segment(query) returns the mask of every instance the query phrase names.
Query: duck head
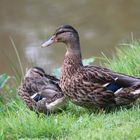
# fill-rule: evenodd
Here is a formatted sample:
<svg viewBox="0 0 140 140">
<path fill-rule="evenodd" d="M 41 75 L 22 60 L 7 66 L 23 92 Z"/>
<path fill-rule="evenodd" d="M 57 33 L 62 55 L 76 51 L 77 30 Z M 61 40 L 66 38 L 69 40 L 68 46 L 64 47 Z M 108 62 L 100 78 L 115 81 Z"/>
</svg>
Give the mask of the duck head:
<svg viewBox="0 0 140 140">
<path fill-rule="evenodd" d="M 50 39 L 49 39 L 44 43 L 40 46 L 42 47 L 46 47 L 50 46 L 55 43 L 61 42 L 66 44 L 68 47 L 70 44 L 74 44 L 79 43 L 79 37 L 78 33 L 72 26 L 68 25 L 64 25 L 60 26 L 58 29 L 57 28 L 55 32 Z"/>
<path fill-rule="evenodd" d="M 26 71 L 25 78 L 27 77 L 31 78 L 32 76 L 32 78 L 35 77 L 41 77 L 45 75 L 45 71 L 41 68 L 39 67 L 33 67 L 31 68 Z"/>
</svg>

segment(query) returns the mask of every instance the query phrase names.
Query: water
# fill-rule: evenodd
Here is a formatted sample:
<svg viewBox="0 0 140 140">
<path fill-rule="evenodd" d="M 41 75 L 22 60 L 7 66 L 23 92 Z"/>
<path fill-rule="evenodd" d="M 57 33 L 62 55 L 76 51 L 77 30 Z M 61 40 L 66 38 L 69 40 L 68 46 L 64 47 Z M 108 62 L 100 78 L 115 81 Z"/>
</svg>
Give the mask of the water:
<svg viewBox="0 0 140 140">
<path fill-rule="evenodd" d="M 19 71 L 20 71 L 18 62 L 11 42 L 9 38 L 11 36 L 15 44 L 20 55 L 24 69 L 32 65 L 35 65 L 43 67 L 49 72 L 51 72 L 53 68 L 60 67 L 63 61 L 64 54 L 65 52 L 65 48 L 63 44 L 56 45 L 50 48 L 41 49 L 40 47 L 41 43 L 45 41 L 55 30 L 59 26 L 63 24 L 69 24 L 75 27 L 79 31 L 83 58 L 88 58 L 94 56 L 101 56 L 101 51 L 105 54 L 110 57 L 115 54 L 115 48 L 118 44 L 127 40 L 131 41 L 131 34 L 132 32 L 135 39 L 139 39 L 140 35 L 140 0 L 119 0 L 115 1 L 109 0 L 102 1 L 96 0 L 73 0 L 69 1 L 61 0 L 53 0 L 55 1 L 48 0 L 44 0 L 40 1 L 36 0 L 25 0 L 21 1 L 17 0 L 0 0 L 0 74 L 5 72 L 11 75 L 15 73 L 12 67 L 14 67 Z"/>
</svg>

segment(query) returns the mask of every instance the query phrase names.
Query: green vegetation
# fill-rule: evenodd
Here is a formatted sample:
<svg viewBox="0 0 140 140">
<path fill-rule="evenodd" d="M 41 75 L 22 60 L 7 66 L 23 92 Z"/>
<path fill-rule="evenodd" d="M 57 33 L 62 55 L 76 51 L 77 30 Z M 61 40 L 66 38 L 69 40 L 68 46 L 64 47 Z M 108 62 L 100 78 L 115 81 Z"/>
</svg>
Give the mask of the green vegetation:
<svg viewBox="0 0 140 140">
<path fill-rule="evenodd" d="M 140 106 L 138 102 L 137 104 L 130 109 L 122 108 L 118 110 L 113 111 L 109 113 L 101 113 L 91 112 L 87 110 L 74 105 L 71 102 L 67 107 L 67 109 L 57 114 L 45 115 L 41 114 L 37 115 L 37 114 L 29 110 L 16 95 L 15 86 L 15 79 L 8 76 L 5 74 L 0 76 L 0 135 L 0 139 L 5 140 L 5 139 L 10 140 L 14 140 L 18 139 L 25 140 L 36 139 L 36 140 L 56 139 L 85 140 L 85 139 L 106 140 L 125 140 L 125 139 L 129 140 L 140 139 Z M 116 71 L 126 73 L 132 75 L 140 76 L 140 54 L 139 56 L 140 48 L 140 42 L 133 42 L 130 44 L 124 44 L 121 48 L 117 49 L 116 57 L 112 59 L 105 58 L 105 65 Z"/>
</svg>

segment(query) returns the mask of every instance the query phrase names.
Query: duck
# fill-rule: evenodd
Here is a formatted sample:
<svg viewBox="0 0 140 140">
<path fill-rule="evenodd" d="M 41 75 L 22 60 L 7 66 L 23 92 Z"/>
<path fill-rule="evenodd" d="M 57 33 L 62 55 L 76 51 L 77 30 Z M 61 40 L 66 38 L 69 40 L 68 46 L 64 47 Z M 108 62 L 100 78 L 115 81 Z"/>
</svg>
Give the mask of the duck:
<svg viewBox="0 0 140 140">
<path fill-rule="evenodd" d="M 59 110 L 63 110 L 66 106 L 67 100 L 62 91 L 59 85 L 60 80 L 53 76 L 46 74 L 44 70 L 42 68 L 38 67 L 33 67 L 29 69 L 28 69 L 25 74 L 24 79 L 18 89 L 18 94 L 21 98 L 31 110 L 35 110 L 36 112 L 45 113 L 52 112 L 56 112 Z"/>
<path fill-rule="evenodd" d="M 83 107 L 90 109 L 103 109 L 112 108 L 120 106 L 126 106 L 133 105 L 133 104 L 140 96 L 140 78 L 135 77 L 120 73 L 114 72 L 108 68 L 95 65 L 88 65 L 84 66 L 82 62 L 82 58 L 80 45 L 80 41 L 78 32 L 75 28 L 70 25 L 63 25 L 56 29 L 56 30 L 52 36 L 45 42 L 40 46 L 42 47 L 46 47 L 53 46 L 53 44 L 60 43 L 64 43 L 66 47 L 66 51 L 61 69 L 60 84 L 60 89 L 61 87 L 63 93 L 68 97 L 68 99 L 77 105 Z"/>
</svg>

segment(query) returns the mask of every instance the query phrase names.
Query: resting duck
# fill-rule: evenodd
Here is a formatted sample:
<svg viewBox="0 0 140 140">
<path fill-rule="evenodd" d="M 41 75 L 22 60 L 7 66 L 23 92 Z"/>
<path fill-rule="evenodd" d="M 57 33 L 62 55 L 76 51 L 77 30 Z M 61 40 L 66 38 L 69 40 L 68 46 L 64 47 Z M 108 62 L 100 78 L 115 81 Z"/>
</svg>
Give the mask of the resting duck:
<svg viewBox="0 0 140 140">
<path fill-rule="evenodd" d="M 42 47 L 50 46 L 54 43 L 61 42 L 65 44 L 66 46 L 66 50 L 67 50 L 65 55 L 64 60 L 61 71 L 60 86 L 65 95 L 73 102 L 78 105 L 92 109 L 99 108 L 97 109 L 111 108 L 117 106 L 127 105 L 131 104 L 136 101 L 137 98 L 140 97 L 140 79 L 138 78 L 119 73 L 114 72 L 109 69 L 100 67 L 98 66 L 83 66 L 81 53 L 80 46 L 79 36 L 78 33 L 72 26 L 68 25 L 63 25 L 57 29 L 53 35 L 49 40 L 42 44 Z"/>
<path fill-rule="evenodd" d="M 20 86 L 18 90 L 18 93 L 19 95 L 30 109 L 34 109 L 39 112 L 48 113 L 46 112 L 56 111 L 63 108 L 66 104 L 66 99 L 64 95 L 59 86 L 59 81 L 56 77 L 48 75 L 45 72 L 42 68 L 36 67 L 32 67 L 34 68 L 31 68 L 26 72 L 25 77 L 23 82 Z"/>
</svg>

